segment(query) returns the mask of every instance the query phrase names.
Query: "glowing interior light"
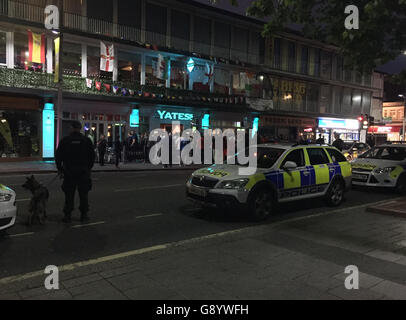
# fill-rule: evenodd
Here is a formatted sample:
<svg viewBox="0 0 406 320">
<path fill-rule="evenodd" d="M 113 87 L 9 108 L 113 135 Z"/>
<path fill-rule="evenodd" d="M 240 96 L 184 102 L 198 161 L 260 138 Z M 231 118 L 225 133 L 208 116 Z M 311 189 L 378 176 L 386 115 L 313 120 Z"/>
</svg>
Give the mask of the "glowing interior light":
<svg viewBox="0 0 406 320">
<path fill-rule="evenodd" d="M 192 72 L 194 70 L 195 64 L 194 60 L 191 58 L 190 58 L 187 63 L 187 68 L 189 72 Z"/>
<path fill-rule="evenodd" d="M 54 158 L 55 138 L 55 124 L 54 120 L 55 116 L 54 109 L 54 105 L 51 103 L 46 103 L 44 107 L 43 114 L 43 158 Z"/>
</svg>

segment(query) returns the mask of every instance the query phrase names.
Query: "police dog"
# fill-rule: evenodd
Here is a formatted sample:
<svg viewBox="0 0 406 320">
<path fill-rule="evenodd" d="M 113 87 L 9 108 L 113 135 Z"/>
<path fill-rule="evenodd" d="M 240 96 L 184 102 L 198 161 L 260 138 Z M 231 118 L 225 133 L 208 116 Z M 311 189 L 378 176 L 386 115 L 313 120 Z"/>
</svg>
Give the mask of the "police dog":
<svg viewBox="0 0 406 320">
<path fill-rule="evenodd" d="M 49 197 L 49 193 L 48 189 L 37 181 L 33 175 L 31 177 L 27 177 L 25 183 L 21 186 L 30 191 L 32 195 L 29 207 L 28 225 L 31 225 L 33 218 L 37 218 L 42 225 L 47 217 L 46 212 L 46 207 Z"/>
</svg>

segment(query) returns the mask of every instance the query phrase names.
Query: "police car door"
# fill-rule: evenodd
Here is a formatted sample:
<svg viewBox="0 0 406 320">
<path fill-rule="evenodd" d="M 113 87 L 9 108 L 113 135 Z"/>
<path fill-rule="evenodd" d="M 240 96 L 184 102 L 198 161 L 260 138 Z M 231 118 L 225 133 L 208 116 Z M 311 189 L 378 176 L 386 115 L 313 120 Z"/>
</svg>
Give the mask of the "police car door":
<svg viewBox="0 0 406 320">
<path fill-rule="evenodd" d="M 278 186 L 279 188 L 279 199 L 282 201 L 286 201 L 303 196 L 303 187 L 309 185 L 310 172 L 306 166 L 304 150 L 300 148 L 290 151 L 281 163 L 280 167 L 280 171 L 283 176 L 282 182 L 283 180 L 283 184 Z M 293 162 L 297 165 L 297 168 L 288 170 L 283 168 L 288 161 Z"/>
<path fill-rule="evenodd" d="M 309 185 L 312 187 L 311 194 L 319 194 L 324 193 L 327 189 L 329 185 L 330 181 L 330 170 L 329 166 L 330 162 L 329 158 L 324 149 L 320 147 L 307 147 L 306 150 L 308 156 L 310 167 L 308 167 L 310 170 L 310 181 Z"/>
</svg>

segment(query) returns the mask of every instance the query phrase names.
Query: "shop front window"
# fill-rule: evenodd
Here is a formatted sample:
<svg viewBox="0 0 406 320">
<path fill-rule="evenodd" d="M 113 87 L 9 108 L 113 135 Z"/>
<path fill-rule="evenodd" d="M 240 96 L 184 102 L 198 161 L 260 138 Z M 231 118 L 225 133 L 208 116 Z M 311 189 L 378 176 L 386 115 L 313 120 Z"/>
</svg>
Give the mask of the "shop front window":
<svg viewBox="0 0 406 320">
<path fill-rule="evenodd" d="M 120 51 L 119 50 L 118 57 L 118 77 L 119 81 L 130 82 L 140 83 L 141 59 L 141 55 Z"/>
<path fill-rule="evenodd" d="M 76 43 L 64 42 L 63 47 L 63 57 L 62 61 L 63 69 L 63 74 L 67 75 L 80 76 L 81 76 L 81 45 Z"/>
<path fill-rule="evenodd" d="M 229 94 L 230 82 L 230 74 L 228 70 L 221 69 L 219 68 L 215 68 L 214 75 L 214 93 L 223 94 Z"/>
<path fill-rule="evenodd" d="M 165 87 L 165 79 L 161 79 L 157 77 L 158 75 L 157 70 L 158 58 L 156 57 L 146 56 L 146 63 L 145 70 L 146 84 L 148 85 L 161 87 Z"/>
<path fill-rule="evenodd" d="M 40 146 L 40 131 L 41 119 L 39 111 L 7 110 L 0 110 L 0 156 L 2 159 L 7 158 L 21 158 L 38 157 L 41 155 Z"/>
<path fill-rule="evenodd" d="M 294 82 L 293 103 L 293 110 L 296 111 L 303 111 L 305 110 L 306 90 L 306 84 L 304 83 L 298 82 Z"/>
<path fill-rule="evenodd" d="M 4 32 L 0 32 L 0 64 L 6 64 L 6 33 Z"/>
<path fill-rule="evenodd" d="M 35 63 L 29 61 L 28 32 L 14 32 L 14 57 L 15 69 L 19 69 L 32 71 L 37 72 L 44 72 L 43 68 L 45 67 L 41 64 Z"/>
<path fill-rule="evenodd" d="M 186 69 L 186 65 L 184 60 L 171 60 L 171 70 L 170 74 L 171 76 L 170 83 L 170 87 L 176 89 L 188 90 L 189 78 L 189 74 Z"/>
</svg>

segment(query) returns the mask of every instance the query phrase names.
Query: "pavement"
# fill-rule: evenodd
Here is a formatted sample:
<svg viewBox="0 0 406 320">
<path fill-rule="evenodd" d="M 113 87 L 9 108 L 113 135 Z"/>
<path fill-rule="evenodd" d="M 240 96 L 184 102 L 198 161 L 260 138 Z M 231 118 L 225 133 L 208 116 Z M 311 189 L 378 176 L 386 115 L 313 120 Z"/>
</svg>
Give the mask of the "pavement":
<svg viewBox="0 0 406 320">
<path fill-rule="evenodd" d="M 27 161 L 23 162 L 1 162 L 0 169 L 0 175 L 9 174 L 29 174 L 52 173 L 56 173 L 57 171 L 54 161 Z M 174 165 L 168 168 L 165 168 L 161 165 L 155 165 L 148 163 L 121 163 L 118 169 L 114 164 L 107 164 L 104 166 L 100 166 L 97 162 L 93 168 L 93 172 L 115 172 L 117 171 L 128 172 L 160 170 L 194 170 L 198 169 L 202 167 L 201 165 L 194 165 L 186 166 Z"/>
<path fill-rule="evenodd" d="M 321 299 L 325 300 L 360 299 L 365 300 L 406 299 L 406 219 L 367 212 L 366 204 L 282 220 L 268 224 L 247 226 L 242 228 L 209 234 L 188 239 L 160 244 L 59 266 L 60 290 L 49 291 L 44 288 L 45 275 L 43 270 L 0 278 L 0 299 L 47 299 L 84 299 L 185 300 L 206 299 L 210 300 L 247 299 L 267 300 L 272 299 Z M 359 269 L 359 289 L 349 290 L 345 288 L 345 268 L 352 265 Z"/>
<path fill-rule="evenodd" d="M 396 216 L 406 218 L 406 196 L 401 198 L 389 201 L 376 205 L 368 206 L 367 209 L 370 212 Z"/>
</svg>

